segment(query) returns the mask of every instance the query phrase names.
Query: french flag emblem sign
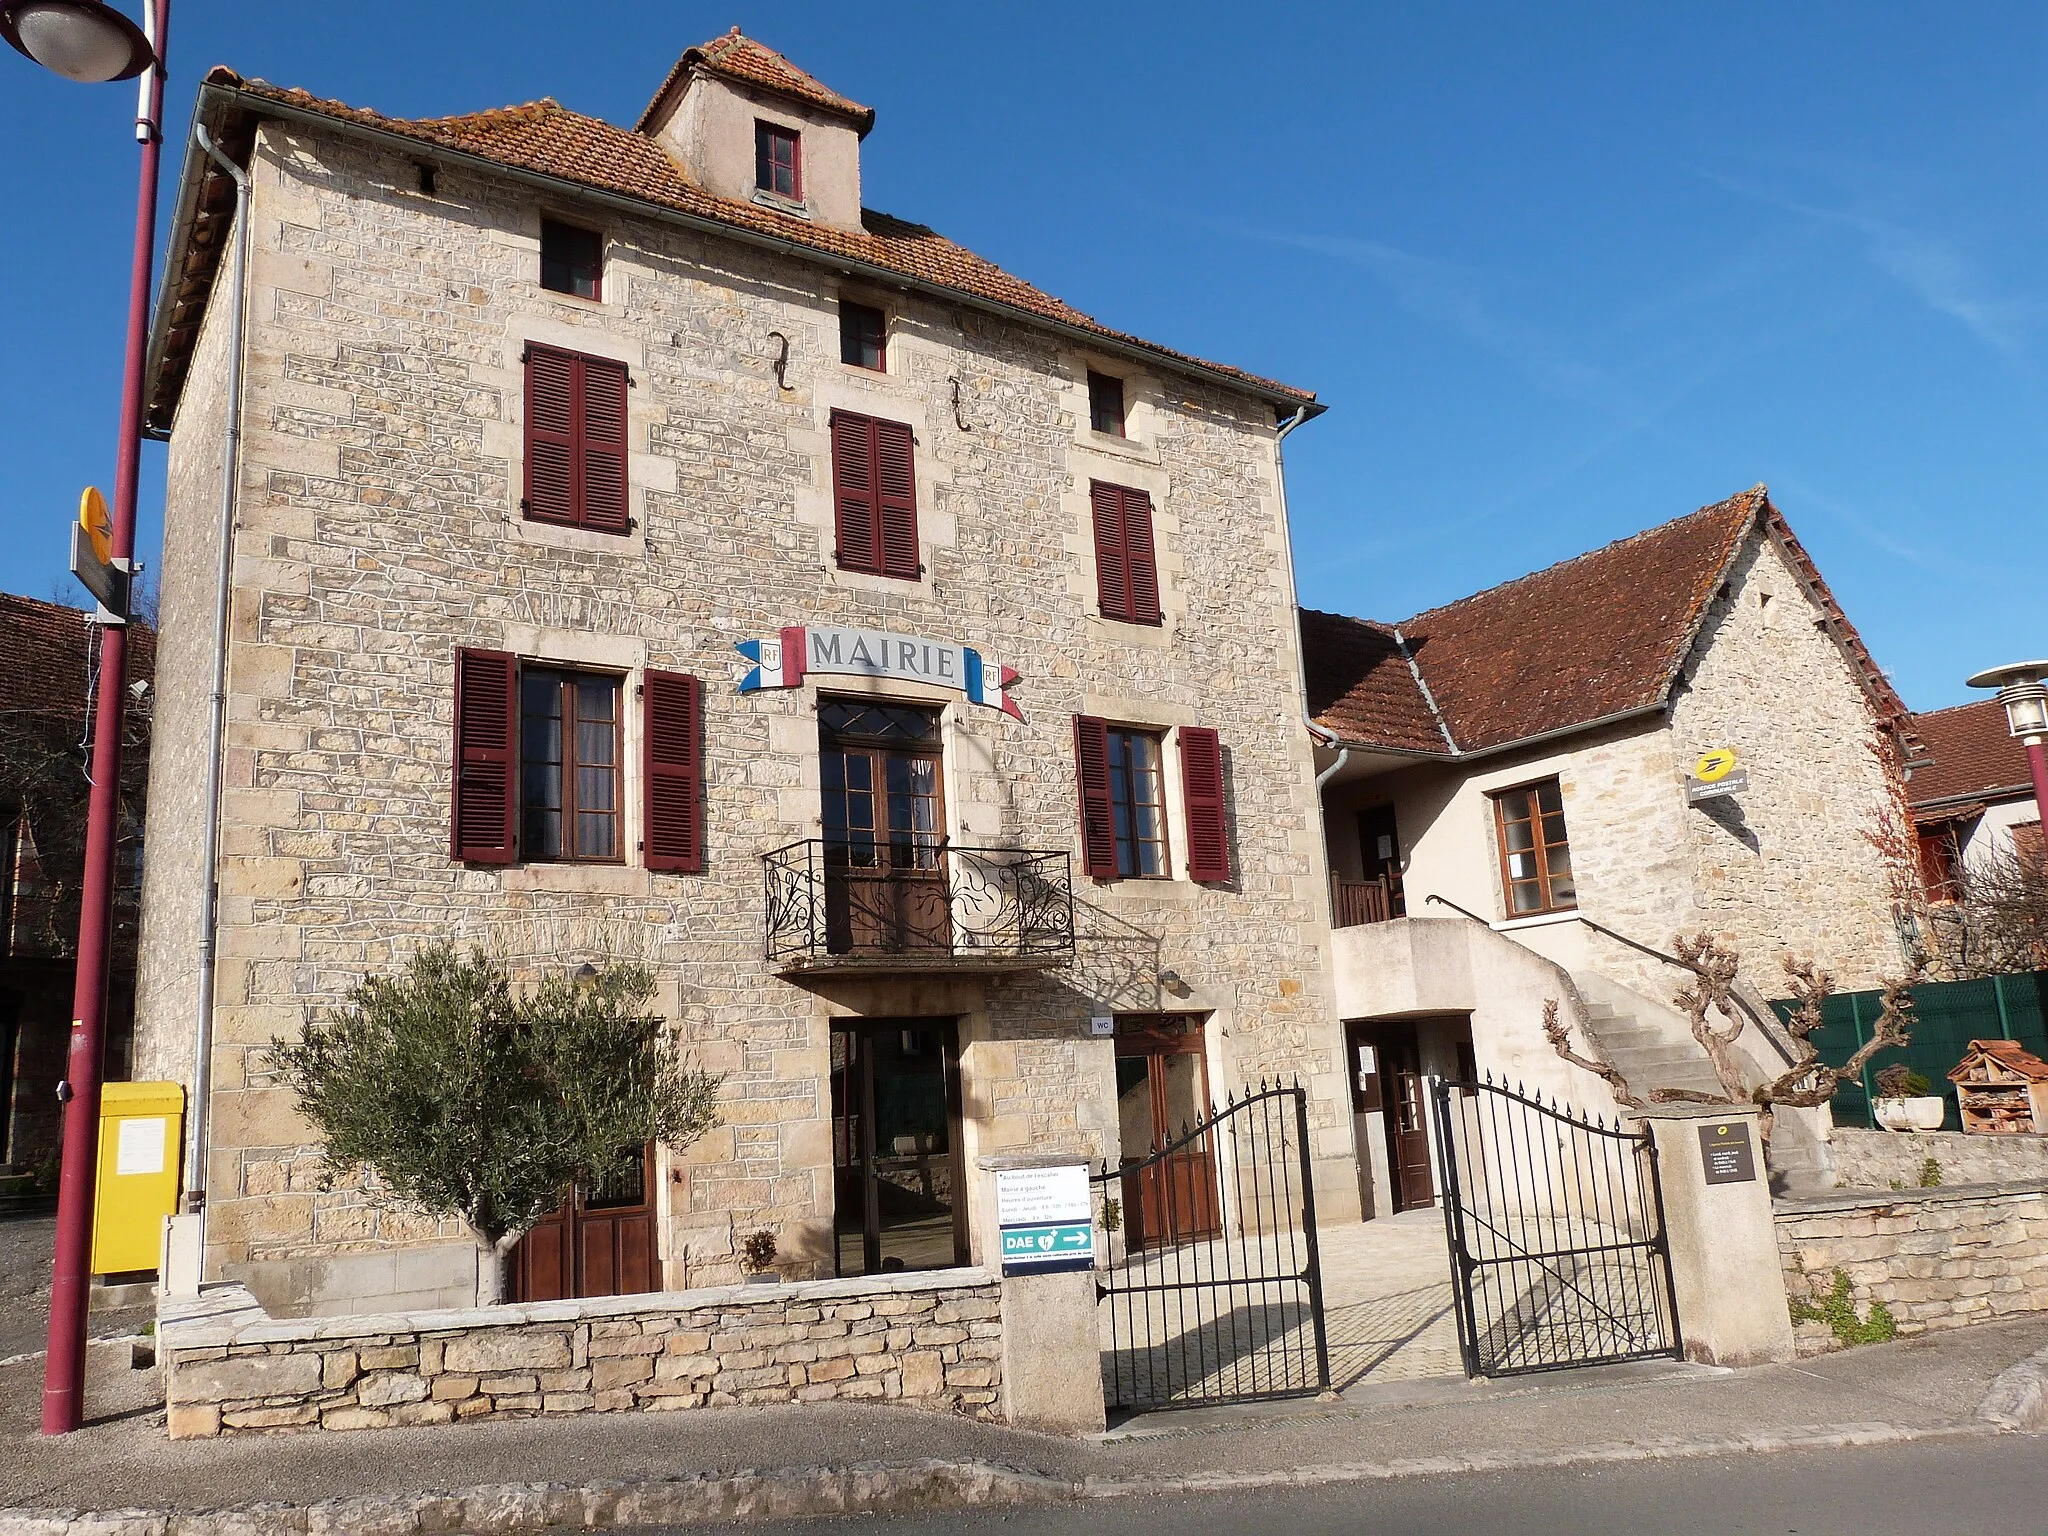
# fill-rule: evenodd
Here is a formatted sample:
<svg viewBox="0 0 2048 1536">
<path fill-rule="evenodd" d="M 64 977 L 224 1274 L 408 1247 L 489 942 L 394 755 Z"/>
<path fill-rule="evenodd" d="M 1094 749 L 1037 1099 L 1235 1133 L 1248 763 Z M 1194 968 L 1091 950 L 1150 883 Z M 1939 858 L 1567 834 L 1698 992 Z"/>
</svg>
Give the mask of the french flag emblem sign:
<svg viewBox="0 0 2048 1536">
<path fill-rule="evenodd" d="M 847 675 L 901 679 L 958 690 L 972 703 L 998 710 L 1022 722 L 1022 712 L 1006 690 L 1020 678 L 1018 671 L 989 659 L 972 647 L 878 631 L 822 626 L 784 626 L 774 638 L 740 640 L 735 647 L 751 665 L 738 684 L 741 693 L 798 687 L 807 675 Z"/>
</svg>

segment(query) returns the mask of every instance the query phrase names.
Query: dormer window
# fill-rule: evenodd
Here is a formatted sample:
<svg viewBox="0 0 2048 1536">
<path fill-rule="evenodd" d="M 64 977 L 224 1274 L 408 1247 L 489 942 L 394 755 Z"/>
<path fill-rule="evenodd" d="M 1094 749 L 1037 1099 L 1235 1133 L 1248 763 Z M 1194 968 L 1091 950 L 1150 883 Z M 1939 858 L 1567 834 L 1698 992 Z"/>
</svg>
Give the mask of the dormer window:
<svg viewBox="0 0 2048 1536">
<path fill-rule="evenodd" d="M 756 125 L 756 189 L 793 202 L 802 200 L 799 132 L 758 119 Z"/>
<path fill-rule="evenodd" d="M 592 300 L 601 298 L 602 239 L 596 232 L 544 218 L 542 222 L 540 247 L 541 283 L 544 289 Z"/>
<path fill-rule="evenodd" d="M 1126 437 L 1125 393 L 1123 379 L 1090 370 L 1087 376 L 1091 426 L 1096 433 L 1118 437 Z"/>
<path fill-rule="evenodd" d="M 842 363 L 879 372 L 886 371 L 886 317 L 883 311 L 872 306 L 842 300 L 840 306 Z"/>
</svg>

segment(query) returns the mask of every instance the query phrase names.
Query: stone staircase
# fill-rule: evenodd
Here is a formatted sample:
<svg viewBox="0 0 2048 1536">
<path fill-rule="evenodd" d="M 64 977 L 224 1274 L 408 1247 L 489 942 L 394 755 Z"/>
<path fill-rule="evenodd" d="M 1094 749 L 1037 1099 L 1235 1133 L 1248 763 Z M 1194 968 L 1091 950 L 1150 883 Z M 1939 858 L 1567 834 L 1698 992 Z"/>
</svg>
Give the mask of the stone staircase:
<svg viewBox="0 0 2048 1536">
<path fill-rule="evenodd" d="M 1637 1095 L 1647 1100 L 1652 1089 L 1666 1088 L 1718 1095 L 1724 1091 L 1704 1050 L 1686 1033 L 1680 1033 L 1667 1024 L 1647 1022 L 1607 1001 L 1590 998 L 1585 1003 L 1586 1027 L 1602 1054 L 1622 1072 Z M 1834 1180 L 1821 1148 L 1795 1112 L 1779 1112 L 1767 1159 L 1773 1195 L 1819 1194 L 1833 1188 Z"/>
</svg>

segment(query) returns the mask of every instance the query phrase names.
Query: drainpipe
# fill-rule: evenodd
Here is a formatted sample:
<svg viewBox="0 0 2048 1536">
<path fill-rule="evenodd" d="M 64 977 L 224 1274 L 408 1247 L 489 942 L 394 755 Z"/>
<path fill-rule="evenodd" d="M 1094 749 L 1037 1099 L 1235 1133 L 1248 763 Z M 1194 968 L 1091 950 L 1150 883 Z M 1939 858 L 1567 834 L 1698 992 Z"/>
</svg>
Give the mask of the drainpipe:
<svg viewBox="0 0 2048 1536">
<path fill-rule="evenodd" d="M 214 615 L 214 642 L 202 842 L 205 858 L 198 960 L 189 1166 L 193 1185 L 186 1195 L 186 1210 L 200 1221 L 198 1250 L 203 1255 L 219 895 L 218 874 L 228 631 L 236 492 L 238 487 L 246 272 L 250 222 L 250 183 L 247 174 L 221 153 L 202 123 L 194 123 L 194 138 L 199 147 L 236 185 L 235 240 L 230 292 L 228 350 L 229 361 L 218 533 L 219 547 Z"/>
</svg>

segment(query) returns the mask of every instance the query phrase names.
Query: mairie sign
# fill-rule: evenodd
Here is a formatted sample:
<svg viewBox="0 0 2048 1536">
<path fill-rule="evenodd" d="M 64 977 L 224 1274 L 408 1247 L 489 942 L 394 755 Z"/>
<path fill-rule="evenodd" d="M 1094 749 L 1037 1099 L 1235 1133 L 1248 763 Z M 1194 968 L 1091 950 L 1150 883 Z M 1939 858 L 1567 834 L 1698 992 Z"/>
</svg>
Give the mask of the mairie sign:
<svg viewBox="0 0 2048 1536">
<path fill-rule="evenodd" d="M 913 681 L 961 691 L 971 702 L 999 710 L 1021 721 L 1021 711 L 1005 690 L 1020 677 L 1014 669 L 996 664 L 968 646 L 870 630 L 811 626 L 785 626 L 777 637 L 737 641 L 736 649 L 754 665 L 740 680 L 739 692 L 799 687 L 807 674 L 849 675 Z"/>
<path fill-rule="evenodd" d="M 1023 1265 L 1037 1266 L 1071 1262 L 1078 1259 L 1093 1259 L 1093 1237 L 1091 1225 L 1084 1222 L 1003 1228 L 1001 1232 L 1003 1263 L 1013 1267 Z"/>
</svg>

